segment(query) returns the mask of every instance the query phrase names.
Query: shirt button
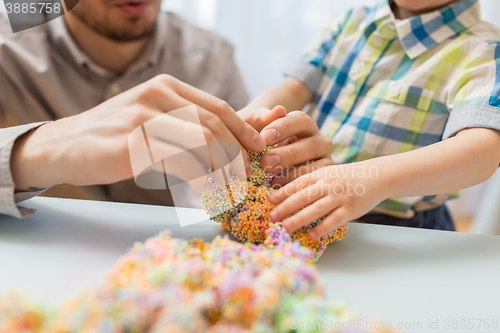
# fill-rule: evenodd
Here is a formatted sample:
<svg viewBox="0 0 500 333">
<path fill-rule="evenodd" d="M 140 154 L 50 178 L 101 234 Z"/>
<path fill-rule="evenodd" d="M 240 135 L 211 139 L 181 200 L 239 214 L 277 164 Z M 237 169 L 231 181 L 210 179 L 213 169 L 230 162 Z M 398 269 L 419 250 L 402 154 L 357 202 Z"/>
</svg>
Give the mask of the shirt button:
<svg viewBox="0 0 500 333">
<path fill-rule="evenodd" d="M 345 88 L 345 92 L 349 95 L 351 95 L 355 93 L 356 91 L 356 85 L 355 87 L 354 83 L 349 83 Z"/>
<path fill-rule="evenodd" d="M 371 54 L 371 52 L 366 50 L 366 49 L 364 50 L 363 51 L 359 53 L 358 58 L 361 60 L 365 62 L 368 61 L 369 58 Z"/>
<path fill-rule="evenodd" d="M 352 76 L 356 76 L 361 72 L 361 68 L 359 64 L 354 64 L 351 69 L 351 74 Z"/>
<path fill-rule="evenodd" d="M 373 46 L 377 47 L 378 48 L 382 46 L 384 42 L 382 38 L 383 37 L 377 36 L 375 36 L 372 41 Z"/>
<path fill-rule="evenodd" d="M 396 97 L 400 95 L 400 91 L 399 88 L 395 87 L 390 90 L 390 94 L 392 97 Z"/>
<path fill-rule="evenodd" d="M 116 95 L 120 93 L 121 92 L 121 88 L 119 84 L 117 83 L 113 83 L 110 87 L 110 92 L 112 95 Z"/>
<path fill-rule="evenodd" d="M 389 95 L 393 97 L 396 97 L 400 95 L 401 89 L 401 84 L 398 82 L 392 82 L 389 84 L 388 91 Z"/>
</svg>

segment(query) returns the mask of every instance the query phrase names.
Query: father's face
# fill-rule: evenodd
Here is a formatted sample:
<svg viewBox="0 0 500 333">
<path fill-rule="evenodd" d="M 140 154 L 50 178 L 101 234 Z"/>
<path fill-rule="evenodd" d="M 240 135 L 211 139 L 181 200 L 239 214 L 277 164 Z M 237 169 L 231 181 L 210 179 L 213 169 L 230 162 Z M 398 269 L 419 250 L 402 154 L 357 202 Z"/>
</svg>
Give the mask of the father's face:
<svg viewBox="0 0 500 333">
<path fill-rule="evenodd" d="M 96 32 L 110 39 L 120 42 L 125 42 L 137 40 L 146 36 L 152 29 L 161 4 L 161 0 L 80 0 L 78 4 L 71 12 Z"/>
</svg>

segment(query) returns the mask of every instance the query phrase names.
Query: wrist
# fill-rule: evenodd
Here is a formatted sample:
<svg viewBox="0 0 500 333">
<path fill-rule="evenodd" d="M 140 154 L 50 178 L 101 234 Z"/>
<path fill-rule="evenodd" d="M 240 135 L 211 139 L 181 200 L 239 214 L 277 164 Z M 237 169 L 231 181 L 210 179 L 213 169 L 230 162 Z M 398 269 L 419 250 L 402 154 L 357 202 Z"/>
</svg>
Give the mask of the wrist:
<svg viewBox="0 0 500 333">
<path fill-rule="evenodd" d="M 363 174 L 368 175 L 369 180 L 377 198 L 381 202 L 387 199 L 395 196 L 396 187 L 398 183 L 392 169 L 391 171 L 388 166 L 382 158 L 376 158 L 361 162 L 363 169 Z"/>
<path fill-rule="evenodd" d="M 46 136 L 52 123 L 48 123 L 26 133 L 17 139 L 13 147 L 11 157 L 11 171 L 16 191 L 32 191 L 46 188 L 61 183 L 60 178 L 61 174 L 54 166 L 56 165 L 55 161 L 54 146 L 48 141 Z"/>
</svg>

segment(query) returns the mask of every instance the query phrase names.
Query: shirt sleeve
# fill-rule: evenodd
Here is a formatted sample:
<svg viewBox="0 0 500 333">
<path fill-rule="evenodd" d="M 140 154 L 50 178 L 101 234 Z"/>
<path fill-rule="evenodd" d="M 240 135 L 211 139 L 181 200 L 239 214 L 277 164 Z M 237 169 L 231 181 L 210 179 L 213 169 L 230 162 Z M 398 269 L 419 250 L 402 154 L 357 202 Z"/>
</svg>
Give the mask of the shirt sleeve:
<svg viewBox="0 0 500 333">
<path fill-rule="evenodd" d="M 302 82 L 311 92 L 315 92 L 320 84 L 321 80 L 327 69 L 327 62 L 328 58 L 335 46 L 339 37 L 352 14 L 352 9 L 337 19 L 326 25 L 318 37 L 306 50 L 299 61 L 292 64 L 285 72 L 285 76 L 293 77 Z"/>
<path fill-rule="evenodd" d="M 29 192 L 21 192 L 15 193 L 15 183 L 14 185 L 11 169 L 11 159 L 12 149 L 16 140 L 25 133 L 42 125 L 44 123 L 33 123 L 25 125 L 0 129 L 0 214 L 10 215 L 19 218 L 23 218 L 33 215 L 36 211 L 32 209 L 17 206 L 16 203 L 26 200 L 37 195 L 44 190 Z"/>
<path fill-rule="evenodd" d="M 500 131 L 500 44 L 495 43 L 485 46 L 470 56 L 468 61 L 461 68 L 456 76 L 451 80 L 455 86 L 452 90 L 451 97 L 449 103 L 452 107 L 443 135 L 443 139 L 449 138 L 455 135 L 462 130 L 469 128 L 485 128 L 494 129 Z"/>
</svg>

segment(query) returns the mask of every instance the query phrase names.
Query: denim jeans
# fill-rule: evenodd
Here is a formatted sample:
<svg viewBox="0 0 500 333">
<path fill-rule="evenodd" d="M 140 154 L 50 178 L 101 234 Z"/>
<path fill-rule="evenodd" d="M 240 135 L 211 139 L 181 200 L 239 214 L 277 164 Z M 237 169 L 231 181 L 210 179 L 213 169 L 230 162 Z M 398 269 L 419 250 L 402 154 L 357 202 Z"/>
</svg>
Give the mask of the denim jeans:
<svg viewBox="0 0 500 333">
<path fill-rule="evenodd" d="M 441 230 L 451 231 L 455 231 L 455 225 L 447 207 L 444 205 L 427 211 L 417 212 L 413 218 L 409 219 L 400 218 L 378 213 L 368 214 L 358 219 L 361 222 L 372 224 L 377 224 L 395 226 L 410 227 Z"/>
</svg>

